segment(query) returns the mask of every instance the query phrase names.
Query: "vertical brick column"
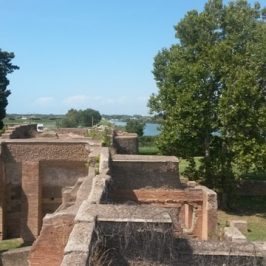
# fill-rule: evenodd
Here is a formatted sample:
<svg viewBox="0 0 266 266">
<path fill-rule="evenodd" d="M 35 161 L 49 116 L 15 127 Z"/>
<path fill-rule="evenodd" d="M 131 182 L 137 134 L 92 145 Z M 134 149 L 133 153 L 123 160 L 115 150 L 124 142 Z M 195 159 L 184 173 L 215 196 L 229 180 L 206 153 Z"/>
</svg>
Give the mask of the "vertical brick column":
<svg viewBox="0 0 266 266">
<path fill-rule="evenodd" d="M 201 186 L 201 187 L 203 191 L 203 200 L 202 221 L 202 240 L 206 240 L 210 239 L 215 235 L 217 220 L 217 195 L 214 191 L 207 188 L 208 187 Z"/>
<path fill-rule="evenodd" d="M 3 165 L 2 158 L 0 158 L 0 240 L 4 239 L 5 235 L 5 178 Z"/>
<path fill-rule="evenodd" d="M 39 172 L 39 162 L 35 162 L 23 161 L 22 164 L 22 194 L 21 201 L 22 199 L 21 206 L 21 236 L 25 242 L 32 242 L 38 235 L 40 230 L 41 224 L 41 186 Z"/>
</svg>

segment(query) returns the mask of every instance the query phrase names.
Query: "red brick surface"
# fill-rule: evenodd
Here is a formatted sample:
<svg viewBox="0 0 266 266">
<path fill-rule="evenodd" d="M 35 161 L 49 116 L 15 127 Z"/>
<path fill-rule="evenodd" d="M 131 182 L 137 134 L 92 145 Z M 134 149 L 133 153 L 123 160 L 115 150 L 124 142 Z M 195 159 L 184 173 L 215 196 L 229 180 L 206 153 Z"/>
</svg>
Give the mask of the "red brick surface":
<svg viewBox="0 0 266 266">
<path fill-rule="evenodd" d="M 62 261 L 64 253 L 64 249 L 68 240 L 69 236 L 74 224 L 73 219 L 74 221 L 74 216 L 70 215 L 59 215 L 52 218 L 45 220 L 39 237 L 34 243 L 29 256 L 29 266 L 59 266 Z"/>
</svg>

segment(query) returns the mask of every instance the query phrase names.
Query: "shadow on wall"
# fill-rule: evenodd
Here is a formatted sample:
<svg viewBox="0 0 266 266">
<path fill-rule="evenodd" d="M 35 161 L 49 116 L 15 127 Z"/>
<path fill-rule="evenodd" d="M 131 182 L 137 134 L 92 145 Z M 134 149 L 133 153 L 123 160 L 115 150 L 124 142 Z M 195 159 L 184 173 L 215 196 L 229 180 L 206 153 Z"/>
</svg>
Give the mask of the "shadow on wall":
<svg viewBox="0 0 266 266">
<path fill-rule="evenodd" d="M 22 189 L 21 194 L 21 204 L 22 202 L 21 211 L 21 222 L 20 227 L 21 233 L 21 237 L 26 245 L 28 244 L 32 244 L 35 239 L 35 237 L 34 235 L 28 226 L 28 220 L 32 218 L 33 217 L 28 217 L 29 206 L 28 205 L 28 199 L 26 195 Z"/>
<path fill-rule="evenodd" d="M 179 262 L 182 261 L 183 265 L 192 265 L 192 255 L 193 251 L 188 240 L 184 238 L 178 238 L 174 236 L 173 229 L 170 224 L 147 223 L 109 223 L 103 223 L 99 222 L 95 230 L 89 258 L 88 265 L 108 265 L 112 266 L 143 265 L 180 265 Z"/>
</svg>

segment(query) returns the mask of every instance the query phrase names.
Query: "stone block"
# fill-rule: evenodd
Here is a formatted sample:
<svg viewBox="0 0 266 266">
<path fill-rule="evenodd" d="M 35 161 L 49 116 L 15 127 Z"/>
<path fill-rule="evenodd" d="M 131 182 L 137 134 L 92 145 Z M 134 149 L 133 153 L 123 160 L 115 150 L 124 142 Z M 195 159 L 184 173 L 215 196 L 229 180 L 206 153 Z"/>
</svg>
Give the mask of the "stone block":
<svg viewBox="0 0 266 266">
<path fill-rule="evenodd" d="M 61 266 L 69 266 L 73 265 L 78 266 L 82 266 L 87 265 L 87 262 L 89 254 L 88 253 L 80 252 L 72 252 L 65 255 L 61 264 Z"/>
<path fill-rule="evenodd" d="M 64 250 L 64 253 L 77 252 L 83 252 L 85 253 L 89 251 L 89 247 L 91 242 L 93 232 L 95 224 L 94 222 L 90 223 L 86 222 L 81 222 L 83 223 L 76 223 L 69 237 L 69 239 L 66 246 Z"/>
<path fill-rule="evenodd" d="M 246 242 L 247 240 L 245 236 L 235 227 L 225 227 L 224 230 L 224 236 L 225 240 L 235 242 Z"/>
<path fill-rule="evenodd" d="M 230 223 L 230 227 L 235 227 L 242 232 L 246 232 L 247 230 L 247 221 L 243 220 L 231 220 Z"/>
</svg>

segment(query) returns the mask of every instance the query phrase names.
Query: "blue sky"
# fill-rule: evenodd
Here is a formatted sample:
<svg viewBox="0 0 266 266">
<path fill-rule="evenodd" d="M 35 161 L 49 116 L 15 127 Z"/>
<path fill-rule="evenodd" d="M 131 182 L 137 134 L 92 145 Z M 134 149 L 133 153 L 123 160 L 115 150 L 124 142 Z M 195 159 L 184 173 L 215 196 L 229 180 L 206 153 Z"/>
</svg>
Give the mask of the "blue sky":
<svg viewBox="0 0 266 266">
<path fill-rule="evenodd" d="M 202 10 L 205 1 L 197 0 L 55 0 L 0 0 L 0 49 L 14 52 L 16 56 L 13 63 L 18 65 L 21 69 L 9 75 L 11 95 L 7 109 L 7 113 L 27 113 L 62 114 L 71 108 L 81 109 L 94 108 L 104 114 L 148 114 L 147 101 L 150 95 L 157 90 L 151 71 L 154 57 L 158 51 L 176 42 L 173 26 L 191 9 Z M 266 6 L 266 0 L 262 0 L 261 4 Z"/>
</svg>

